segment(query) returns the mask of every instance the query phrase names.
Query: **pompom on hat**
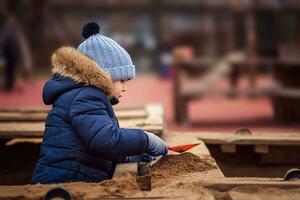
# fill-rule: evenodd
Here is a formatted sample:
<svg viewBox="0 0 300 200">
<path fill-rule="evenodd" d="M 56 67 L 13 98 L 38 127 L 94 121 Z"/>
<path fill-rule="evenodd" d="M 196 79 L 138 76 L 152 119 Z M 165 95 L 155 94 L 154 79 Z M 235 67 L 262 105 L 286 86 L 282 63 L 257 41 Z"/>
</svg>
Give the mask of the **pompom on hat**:
<svg viewBox="0 0 300 200">
<path fill-rule="evenodd" d="M 131 79 L 135 77 L 135 67 L 130 56 L 127 51 L 123 48 L 116 42 L 110 38 L 104 36 L 99 34 L 100 28 L 98 24 L 94 22 L 91 22 L 84 25 L 82 29 L 82 36 L 86 39 L 78 46 L 77 50 L 90 58 L 96 62 L 99 66 L 110 74 L 113 80 L 124 80 Z"/>
</svg>

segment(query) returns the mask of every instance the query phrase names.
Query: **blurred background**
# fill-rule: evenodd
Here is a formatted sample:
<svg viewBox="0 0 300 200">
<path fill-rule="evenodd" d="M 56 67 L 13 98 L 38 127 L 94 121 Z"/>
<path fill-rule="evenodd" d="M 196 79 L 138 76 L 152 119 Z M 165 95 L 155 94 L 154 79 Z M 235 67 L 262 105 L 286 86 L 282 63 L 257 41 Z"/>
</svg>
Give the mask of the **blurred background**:
<svg viewBox="0 0 300 200">
<path fill-rule="evenodd" d="M 50 58 L 53 51 L 61 46 L 76 46 L 83 41 L 81 30 L 83 24 L 89 21 L 97 21 L 101 28 L 100 33 L 115 40 L 129 52 L 136 66 L 138 77 L 128 82 L 128 91 L 117 107 L 136 107 L 151 103 L 160 103 L 164 105 L 165 111 L 166 127 L 171 130 L 233 131 L 243 126 L 256 130 L 277 131 L 296 131 L 300 130 L 300 24 L 300 1 L 292 0 L 95 0 L 0 0 L 0 108 L 13 108 L 35 106 L 43 106 L 41 95 L 43 86 L 51 76 Z"/>
</svg>

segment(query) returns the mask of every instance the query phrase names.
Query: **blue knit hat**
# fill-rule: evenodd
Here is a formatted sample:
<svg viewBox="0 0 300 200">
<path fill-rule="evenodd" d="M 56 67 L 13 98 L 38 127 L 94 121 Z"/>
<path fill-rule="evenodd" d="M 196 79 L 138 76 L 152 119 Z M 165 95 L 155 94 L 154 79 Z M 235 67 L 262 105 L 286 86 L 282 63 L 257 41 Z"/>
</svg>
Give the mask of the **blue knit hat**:
<svg viewBox="0 0 300 200">
<path fill-rule="evenodd" d="M 94 22 L 85 24 L 82 30 L 82 36 L 87 39 L 78 46 L 77 50 L 84 54 L 96 62 L 99 66 L 110 74 L 113 80 L 122 80 L 131 79 L 135 77 L 135 67 L 130 56 L 124 48 L 123 48 L 117 43 L 113 40 L 109 38 L 99 34 L 100 29 L 98 24 Z"/>
</svg>

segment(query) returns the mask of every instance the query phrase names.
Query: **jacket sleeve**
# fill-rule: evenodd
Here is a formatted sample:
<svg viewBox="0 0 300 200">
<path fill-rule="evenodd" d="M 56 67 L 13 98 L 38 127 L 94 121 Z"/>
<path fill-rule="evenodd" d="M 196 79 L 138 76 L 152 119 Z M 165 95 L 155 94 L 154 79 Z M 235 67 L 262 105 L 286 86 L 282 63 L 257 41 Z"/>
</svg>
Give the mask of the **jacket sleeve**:
<svg viewBox="0 0 300 200">
<path fill-rule="evenodd" d="M 143 131 L 138 129 L 129 129 L 119 128 L 114 119 L 108 114 L 106 105 L 110 106 L 108 103 L 107 97 L 102 93 L 93 88 L 86 89 L 83 89 L 76 95 L 70 108 L 69 117 L 72 127 L 82 139 L 90 151 L 111 160 L 121 156 L 126 156 L 139 154 L 143 153 L 147 145 L 147 137 Z"/>
</svg>

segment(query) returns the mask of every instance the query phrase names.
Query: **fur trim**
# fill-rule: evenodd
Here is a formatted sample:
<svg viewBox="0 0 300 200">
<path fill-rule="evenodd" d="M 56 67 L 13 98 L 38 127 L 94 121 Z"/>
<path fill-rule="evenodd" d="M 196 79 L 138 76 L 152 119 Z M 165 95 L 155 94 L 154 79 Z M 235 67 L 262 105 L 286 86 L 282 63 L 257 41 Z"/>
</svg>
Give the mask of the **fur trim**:
<svg viewBox="0 0 300 200">
<path fill-rule="evenodd" d="M 82 83 L 85 85 L 91 85 L 103 90 L 108 96 L 111 96 L 113 89 L 113 82 L 109 73 L 99 67 L 98 64 L 88 57 L 83 54 L 72 47 L 60 47 L 52 56 L 52 67 L 53 65 L 52 74 L 56 74 L 73 79 L 76 83 Z"/>
</svg>

